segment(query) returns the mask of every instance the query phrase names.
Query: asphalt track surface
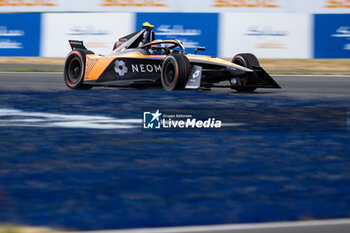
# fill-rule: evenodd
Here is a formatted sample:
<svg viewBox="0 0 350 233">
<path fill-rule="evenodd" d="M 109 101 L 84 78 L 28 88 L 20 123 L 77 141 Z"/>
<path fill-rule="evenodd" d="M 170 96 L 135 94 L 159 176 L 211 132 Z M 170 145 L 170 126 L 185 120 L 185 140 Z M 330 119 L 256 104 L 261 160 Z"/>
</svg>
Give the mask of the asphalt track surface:
<svg viewBox="0 0 350 233">
<path fill-rule="evenodd" d="M 350 76 L 344 76 L 340 75 L 338 76 L 327 75 L 323 76 L 313 75 L 276 75 L 272 77 L 281 85 L 282 89 L 259 89 L 254 93 L 249 95 L 260 95 L 268 96 L 275 95 L 288 96 L 300 98 L 343 98 L 350 99 Z M 0 73 L 0 90 L 21 91 L 62 91 L 67 90 L 67 86 L 63 83 L 63 77 L 62 73 L 37 73 L 39 72 L 27 73 L 20 72 L 18 73 L 7 72 L 3 73 Z M 227 89 L 213 89 L 212 92 L 217 93 L 235 93 L 234 91 Z"/>
<path fill-rule="evenodd" d="M 251 94 L 240 94 L 228 89 L 214 89 L 210 91 L 187 91 L 167 92 L 158 87 L 140 90 L 125 88 L 96 88 L 86 91 L 73 91 L 66 87 L 61 73 L 0 73 L 0 222 L 34 226 L 46 226 L 59 229 L 97 230 L 229 224 L 239 223 L 228 228 L 218 226 L 167 230 L 162 232 L 242 232 L 246 233 L 281 232 L 349 232 L 348 220 L 337 222 L 317 222 L 307 227 L 305 223 L 268 225 L 242 224 L 301 220 L 306 219 L 340 219 L 349 217 L 350 201 L 350 143 L 348 110 L 336 112 L 350 107 L 350 76 L 273 76 L 283 89 L 260 89 Z M 152 110 L 170 108 L 191 110 L 201 108 L 204 114 L 218 108 L 233 109 L 238 106 L 245 111 L 234 120 L 251 126 L 252 131 L 194 132 L 144 132 L 140 130 L 143 108 Z M 317 127 L 310 128 L 304 124 L 296 132 L 292 129 L 298 126 L 293 119 L 301 122 L 308 121 L 304 112 L 290 113 L 277 123 L 291 123 L 284 128 L 278 128 L 269 120 L 274 114 L 263 117 L 265 108 L 295 110 L 309 108 L 329 109 L 327 114 L 340 120 L 329 119 L 337 126 L 312 121 Z M 267 127 L 255 126 L 254 122 L 268 122 Z M 155 230 L 141 230 L 138 232 L 158 232 Z M 321 110 L 316 120 L 323 119 Z"/>
</svg>

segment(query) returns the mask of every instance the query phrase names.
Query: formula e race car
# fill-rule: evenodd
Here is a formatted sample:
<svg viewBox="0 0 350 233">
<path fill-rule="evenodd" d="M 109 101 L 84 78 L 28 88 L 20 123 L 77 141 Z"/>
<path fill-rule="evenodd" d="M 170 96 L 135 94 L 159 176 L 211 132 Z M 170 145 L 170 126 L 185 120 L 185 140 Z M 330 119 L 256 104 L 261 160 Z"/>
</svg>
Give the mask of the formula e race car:
<svg viewBox="0 0 350 233">
<path fill-rule="evenodd" d="M 261 68 L 257 59 L 253 54 L 239 54 L 235 56 L 231 62 L 218 58 L 206 56 L 196 55 L 198 51 L 206 49 L 202 47 L 197 48 L 193 55 L 188 54 L 181 41 L 175 40 L 165 40 L 155 41 L 145 44 L 141 44 L 145 29 L 126 36 L 122 38 L 115 44 L 113 52 L 107 56 L 98 55 L 86 49 L 82 41 L 69 41 L 72 49 L 67 58 L 65 63 L 64 74 L 64 80 L 67 86 L 72 89 L 89 89 L 95 86 L 130 86 L 161 85 L 167 91 L 186 89 L 209 89 L 213 87 L 225 87 L 234 89 L 240 92 L 251 92 L 258 88 L 280 88 L 280 86 Z"/>
</svg>

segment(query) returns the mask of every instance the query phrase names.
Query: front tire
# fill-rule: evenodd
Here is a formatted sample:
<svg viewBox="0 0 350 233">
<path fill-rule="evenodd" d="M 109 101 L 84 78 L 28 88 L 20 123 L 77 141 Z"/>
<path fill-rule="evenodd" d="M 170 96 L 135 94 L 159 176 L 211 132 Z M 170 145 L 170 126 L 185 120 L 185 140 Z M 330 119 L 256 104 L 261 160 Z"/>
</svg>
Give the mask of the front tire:
<svg viewBox="0 0 350 233">
<path fill-rule="evenodd" d="M 69 53 L 65 63 L 64 74 L 64 80 L 66 84 L 69 88 L 77 90 L 82 89 L 90 89 L 93 87 L 90 85 L 83 85 L 85 69 L 86 54 L 91 52 L 87 51 L 87 52 L 76 50 L 74 50 Z"/>
<path fill-rule="evenodd" d="M 190 64 L 190 63 L 187 57 L 179 54 L 172 54 L 165 59 L 162 66 L 161 78 L 161 82 L 164 89 L 168 91 L 179 90 L 184 89 L 191 71 Z"/>
<path fill-rule="evenodd" d="M 253 67 L 259 67 L 260 65 L 258 60 L 255 55 L 248 53 L 244 53 L 242 54 L 238 54 L 232 59 L 232 63 L 251 69 L 253 69 Z M 255 73 L 250 73 L 245 76 L 243 80 L 243 86 L 231 86 L 231 88 L 236 90 L 238 92 L 253 92 L 258 88 L 254 87 L 249 87 L 249 85 L 253 84 L 255 80 L 257 78 Z"/>
</svg>

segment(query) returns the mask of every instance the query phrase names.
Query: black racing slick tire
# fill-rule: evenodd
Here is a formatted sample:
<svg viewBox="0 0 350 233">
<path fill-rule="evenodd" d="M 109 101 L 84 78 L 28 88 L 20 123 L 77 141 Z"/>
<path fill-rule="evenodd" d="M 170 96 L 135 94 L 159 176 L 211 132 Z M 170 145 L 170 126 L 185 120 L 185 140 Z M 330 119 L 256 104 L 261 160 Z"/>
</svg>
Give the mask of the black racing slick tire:
<svg viewBox="0 0 350 233">
<path fill-rule="evenodd" d="M 260 65 L 258 60 L 255 55 L 248 53 L 241 53 L 243 54 L 238 54 L 232 59 L 232 63 L 251 69 L 253 69 L 253 67 L 259 67 Z M 253 84 L 257 78 L 255 73 L 250 73 L 245 76 L 243 80 L 243 85 L 241 86 L 233 86 L 230 88 L 234 89 L 239 92 L 252 92 L 256 90 L 258 88 L 254 87 L 249 87 L 249 85 Z"/>
<path fill-rule="evenodd" d="M 83 84 L 84 78 L 85 68 L 86 58 L 86 54 L 94 54 L 90 51 L 82 50 L 72 50 L 68 55 L 65 63 L 64 72 L 64 80 L 67 86 L 72 89 L 78 90 L 91 89 L 93 85 L 89 85 Z"/>
<path fill-rule="evenodd" d="M 161 77 L 161 82 L 164 89 L 168 91 L 179 90 L 184 89 L 191 71 L 191 66 L 189 61 L 187 57 L 183 55 L 177 54 L 172 54 L 167 57 L 164 61 L 162 66 Z"/>
</svg>

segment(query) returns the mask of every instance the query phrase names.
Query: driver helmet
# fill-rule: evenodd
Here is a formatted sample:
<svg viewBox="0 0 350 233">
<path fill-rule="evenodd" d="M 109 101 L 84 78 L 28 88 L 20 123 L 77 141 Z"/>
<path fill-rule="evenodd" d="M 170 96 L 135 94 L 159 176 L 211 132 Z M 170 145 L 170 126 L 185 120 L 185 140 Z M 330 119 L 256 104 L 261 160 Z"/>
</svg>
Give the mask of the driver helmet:
<svg viewBox="0 0 350 233">
<path fill-rule="evenodd" d="M 153 29 L 154 27 L 154 25 L 152 25 L 148 22 L 144 22 L 142 26 L 144 28 L 148 28 Z"/>
</svg>

